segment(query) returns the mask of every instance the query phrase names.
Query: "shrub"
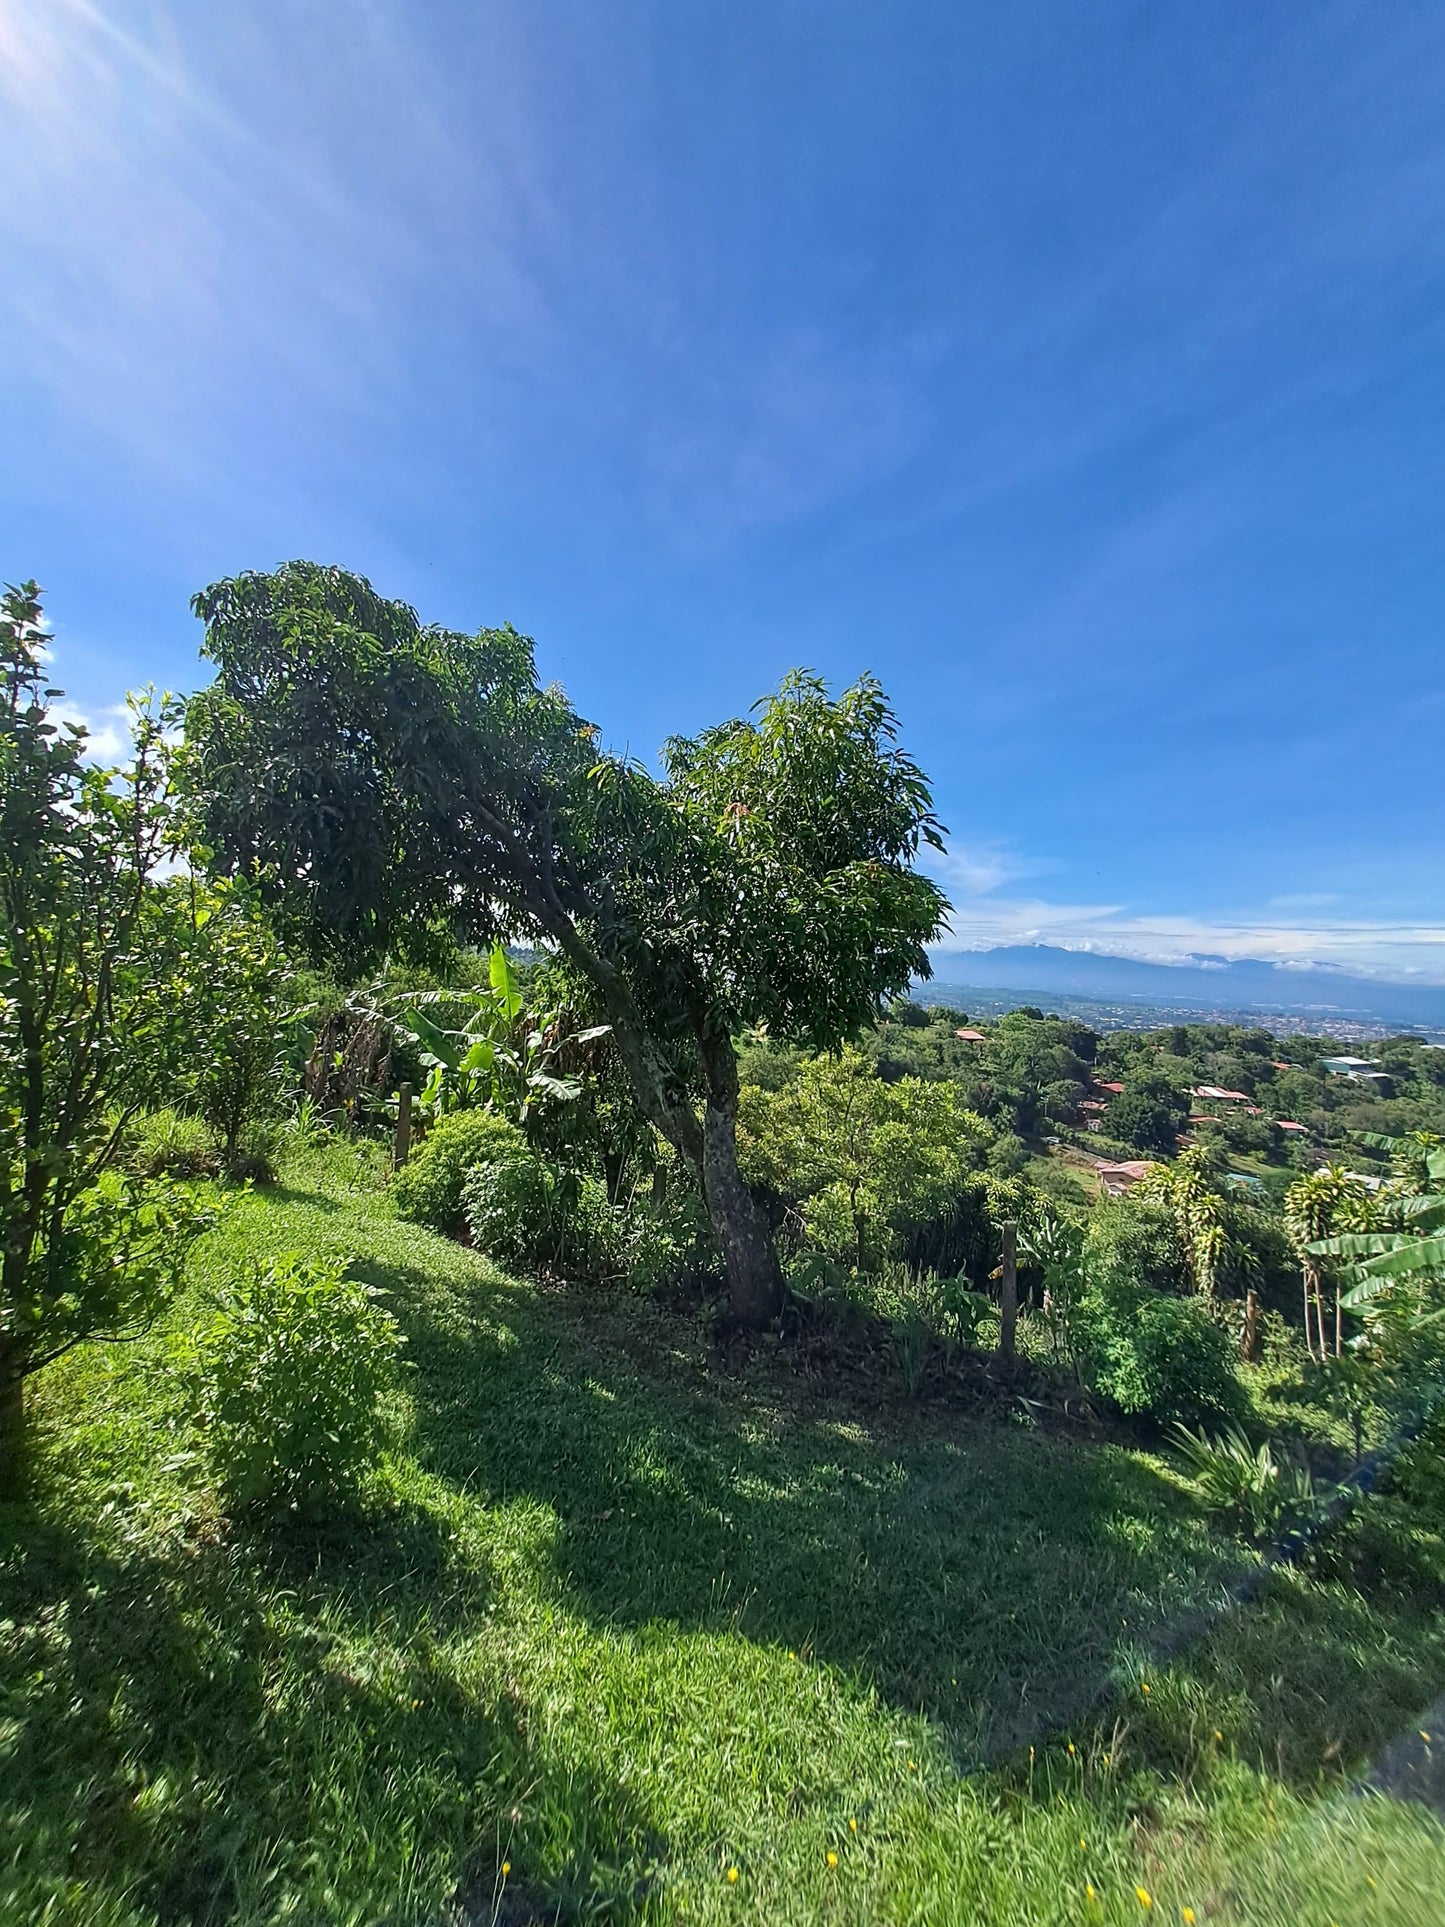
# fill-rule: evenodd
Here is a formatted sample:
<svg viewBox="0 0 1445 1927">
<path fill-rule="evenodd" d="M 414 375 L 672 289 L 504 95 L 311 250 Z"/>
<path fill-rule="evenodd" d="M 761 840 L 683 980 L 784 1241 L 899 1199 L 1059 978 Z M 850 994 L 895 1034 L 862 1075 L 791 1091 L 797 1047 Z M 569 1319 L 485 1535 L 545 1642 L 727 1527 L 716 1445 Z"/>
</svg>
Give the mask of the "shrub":
<svg viewBox="0 0 1445 1927">
<path fill-rule="evenodd" d="M 500 1262 L 529 1270 L 556 1268 L 584 1276 L 599 1276 L 613 1268 L 619 1242 L 614 1224 L 615 1213 L 601 1181 L 531 1154 L 473 1166 L 462 1185 L 463 1210 L 475 1246 Z"/>
<path fill-rule="evenodd" d="M 202 1119 L 169 1108 L 139 1113 L 127 1127 L 122 1158 L 127 1169 L 142 1177 L 196 1178 L 214 1176 L 220 1168 L 219 1153 L 208 1128 Z"/>
<path fill-rule="evenodd" d="M 700 1196 L 692 1187 L 678 1187 L 660 1202 L 637 1199 L 619 1216 L 625 1270 L 629 1283 L 641 1291 L 665 1289 L 687 1275 L 708 1269 L 716 1260 L 716 1251 Z"/>
<path fill-rule="evenodd" d="M 269 1182 L 274 1180 L 287 1136 L 285 1120 L 277 1118 L 252 1117 L 241 1125 L 236 1143 L 229 1153 L 221 1151 L 223 1175 L 236 1182 Z"/>
<path fill-rule="evenodd" d="M 987 1153 L 987 1167 L 990 1173 L 1003 1178 L 1016 1177 L 1027 1169 L 1030 1159 L 1027 1147 L 1017 1133 L 1005 1132 L 994 1140 Z"/>
<path fill-rule="evenodd" d="M 1207 1509 L 1225 1515 L 1259 1541 L 1272 1536 L 1287 1516 L 1295 1520 L 1308 1514 L 1315 1503 L 1313 1478 L 1306 1463 L 1278 1456 L 1270 1441 L 1256 1447 L 1239 1426 L 1228 1426 L 1217 1438 L 1176 1425 L 1172 1439 Z"/>
<path fill-rule="evenodd" d="M 1229 1339 L 1200 1303 L 1141 1289 L 1105 1294 L 1094 1290 L 1085 1301 L 1081 1324 L 1096 1383 L 1123 1411 L 1156 1419 L 1187 1422 L 1234 1417 L 1244 1406 Z"/>
<path fill-rule="evenodd" d="M 400 1333 L 372 1290 L 344 1276 L 342 1264 L 288 1256 L 275 1259 L 218 1301 L 216 1316 L 201 1338 L 197 1369 L 199 1409 L 213 1470 L 229 1506 L 242 1508 L 309 1510 L 352 1496 L 393 1435 L 389 1395 L 395 1390 Z"/>
<path fill-rule="evenodd" d="M 1157 1292 L 1183 1292 L 1192 1288 L 1189 1268 L 1172 1212 L 1162 1203 L 1133 1195 L 1101 1203 L 1090 1216 L 1085 1245 L 1084 1268 L 1101 1293 L 1110 1297 L 1147 1288 Z"/>
<path fill-rule="evenodd" d="M 908 1076 L 888 1083 L 858 1050 L 849 1047 L 838 1055 L 809 1059 L 778 1093 L 745 1088 L 740 1109 L 740 1152 L 745 1177 L 797 1205 L 808 1247 L 862 1269 L 896 1253 L 907 1227 L 929 1222 L 950 1208 L 990 1134 L 982 1118 L 965 1108 L 960 1091 L 951 1083 Z"/>
<path fill-rule="evenodd" d="M 464 1223 L 463 1182 L 469 1170 L 482 1165 L 490 1167 L 528 1157 L 526 1142 L 517 1126 L 490 1110 L 479 1109 L 449 1113 L 435 1125 L 394 1180 L 393 1194 L 398 1212 L 404 1217 L 454 1235 Z"/>
<path fill-rule="evenodd" d="M 527 1270 L 559 1270 L 576 1279 L 625 1279 L 642 1290 L 662 1288 L 707 1257 L 707 1240 L 695 1194 L 684 1190 L 660 1203 L 637 1198 L 629 1204 L 612 1204 L 600 1179 L 530 1154 L 472 1168 L 463 1183 L 463 1207 L 474 1245 L 501 1263 Z"/>
</svg>

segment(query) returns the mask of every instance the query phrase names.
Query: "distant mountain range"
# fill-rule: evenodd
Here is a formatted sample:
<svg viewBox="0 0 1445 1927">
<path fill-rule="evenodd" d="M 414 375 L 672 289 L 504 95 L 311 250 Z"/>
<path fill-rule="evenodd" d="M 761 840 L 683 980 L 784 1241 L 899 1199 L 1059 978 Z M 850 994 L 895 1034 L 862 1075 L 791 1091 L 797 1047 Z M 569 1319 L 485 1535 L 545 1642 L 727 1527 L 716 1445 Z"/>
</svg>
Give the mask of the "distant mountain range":
<svg viewBox="0 0 1445 1927">
<path fill-rule="evenodd" d="M 1445 1028 L 1445 986 L 1393 982 L 1357 977 L 1327 968 L 1284 968 L 1263 960 L 1200 960 L 1176 966 L 1037 944 L 949 954 L 938 959 L 935 978 L 920 995 L 946 1001 L 943 993 L 978 988 L 1027 992 L 1034 1003 L 1052 994 L 1204 1010 L 1299 1015 L 1317 1012 L 1322 1020 L 1335 1017 L 1414 1027 Z"/>
</svg>

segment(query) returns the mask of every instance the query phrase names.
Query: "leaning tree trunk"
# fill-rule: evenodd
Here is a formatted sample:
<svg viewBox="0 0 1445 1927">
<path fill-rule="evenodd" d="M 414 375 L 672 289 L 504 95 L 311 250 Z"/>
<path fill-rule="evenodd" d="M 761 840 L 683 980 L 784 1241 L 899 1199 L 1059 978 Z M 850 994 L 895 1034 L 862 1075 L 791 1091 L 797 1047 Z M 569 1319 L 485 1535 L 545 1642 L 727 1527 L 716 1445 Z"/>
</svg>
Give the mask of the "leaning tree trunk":
<svg viewBox="0 0 1445 1927">
<path fill-rule="evenodd" d="M 742 1176 L 736 1155 L 736 1107 L 709 1102 L 704 1115 L 703 1144 L 703 1189 L 709 1217 L 723 1260 L 733 1313 L 743 1325 L 756 1328 L 767 1324 L 780 1311 L 784 1294 L 781 1270 L 768 1220 Z"/>
<path fill-rule="evenodd" d="M 740 1173 L 736 1148 L 738 1093 L 737 1061 L 730 1034 L 701 1002 L 692 1013 L 694 1035 L 706 1082 L 707 1095 L 701 1130 L 686 1080 L 678 1076 L 654 1041 L 623 972 L 592 950 L 557 903 L 542 903 L 538 912 L 543 925 L 598 991 L 629 1081 L 642 1111 L 687 1160 L 696 1173 L 724 1266 L 733 1312 L 741 1324 L 758 1328 L 778 1314 L 783 1300 L 782 1274 L 768 1220 Z"/>
</svg>

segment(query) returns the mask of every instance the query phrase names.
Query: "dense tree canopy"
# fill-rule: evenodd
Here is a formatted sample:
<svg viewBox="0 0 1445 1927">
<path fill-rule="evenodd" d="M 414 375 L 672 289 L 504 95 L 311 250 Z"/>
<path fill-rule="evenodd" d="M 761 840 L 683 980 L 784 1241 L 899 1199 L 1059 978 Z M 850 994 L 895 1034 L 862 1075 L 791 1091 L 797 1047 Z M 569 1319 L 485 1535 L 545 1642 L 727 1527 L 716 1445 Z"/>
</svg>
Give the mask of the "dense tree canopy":
<svg viewBox="0 0 1445 1927">
<path fill-rule="evenodd" d="M 663 777 L 606 754 L 559 689 L 539 685 L 530 641 L 509 628 L 462 635 L 423 625 L 413 611 L 342 570 L 299 562 L 215 584 L 194 599 L 218 677 L 191 704 L 187 723 L 215 866 L 254 879 L 290 933 L 355 964 L 444 931 L 479 941 L 503 934 L 555 945 L 595 991 L 642 1110 L 696 1169 L 724 1257 L 736 1312 L 756 1322 L 777 1309 L 782 1283 L 764 1220 L 737 1171 L 735 1028 L 756 1023 L 815 1049 L 837 1044 L 928 967 L 925 947 L 941 929 L 942 893 L 912 868 L 921 843 L 939 839 L 926 780 L 895 740 L 895 720 L 877 683 L 866 678 L 835 699 L 816 678 L 796 673 L 754 715 L 666 745 Z"/>
</svg>

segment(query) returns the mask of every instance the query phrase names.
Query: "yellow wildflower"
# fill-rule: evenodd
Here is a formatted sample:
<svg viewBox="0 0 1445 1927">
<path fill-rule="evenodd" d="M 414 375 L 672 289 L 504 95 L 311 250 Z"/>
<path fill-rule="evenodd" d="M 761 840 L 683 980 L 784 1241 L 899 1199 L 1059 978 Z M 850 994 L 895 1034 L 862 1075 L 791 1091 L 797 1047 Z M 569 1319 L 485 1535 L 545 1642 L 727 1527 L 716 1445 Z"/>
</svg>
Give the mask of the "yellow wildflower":
<svg viewBox="0 0 1445 1927">
<path fill-rule="evenodd" d="M 735 1866 L 731 1866 L 727 1869 L 726 1878 L 730 1884 L 736 1884 L 739 1877 L 739 1869 Z"/>
<path fill-rule="evenodd" d="M 1086 1884 L 1086 1900 L 1091 1904 L 1097 1899 L 1096 1891 L 1091 1882 Z"/>
<path fill-rule="evenodd" d="M 829 1850 L 826 1857 L 829 1868 L 836 1868 L 838 1864 L 838 1856 L 835 1850 Z"/>
<path fill-rule="evenodd" d="M 858 1823 L 856 1817 L 850 1817 L 849 1824 L 850 1832 L 856 1834 L 858 1829 Z"/>
<path fill-rule="evenodd" d="M 1141 1682 L 1141 1692 L 1147 1696 L 1150 1692 L 1150 1685 L 1146 1682 Z"/>
<path fill-rule="evenodd" d="M 1147 1889 L 1137 1884 L 1135 1891 L 1140 1906 L 1147 1910 L 1152 1909 L 1154 1903 L 1151 1895 Z"/>
<path fill-rule="evenodd" d="M 1069 1742 L 1067 1749 L 1069 1756 L 1074 1757 L 1076 1753 L 1075 1743 Z"/>
<path fill-rule="evenodd" d="M 1191 1907 L 1185 1906 L 1181 1910 L 1181 1916 L 1184 1927 L 1195 1927 L 1196 1916 L 1194 1911 Z"/>
<path fill-rule="evenodd" d="M 502 1864 L 501 1871 L 503 1878 L 507 1877 L 510 1873 L 511 1869 L 509 1860 L 504 1860 Z"/>
</svg>

